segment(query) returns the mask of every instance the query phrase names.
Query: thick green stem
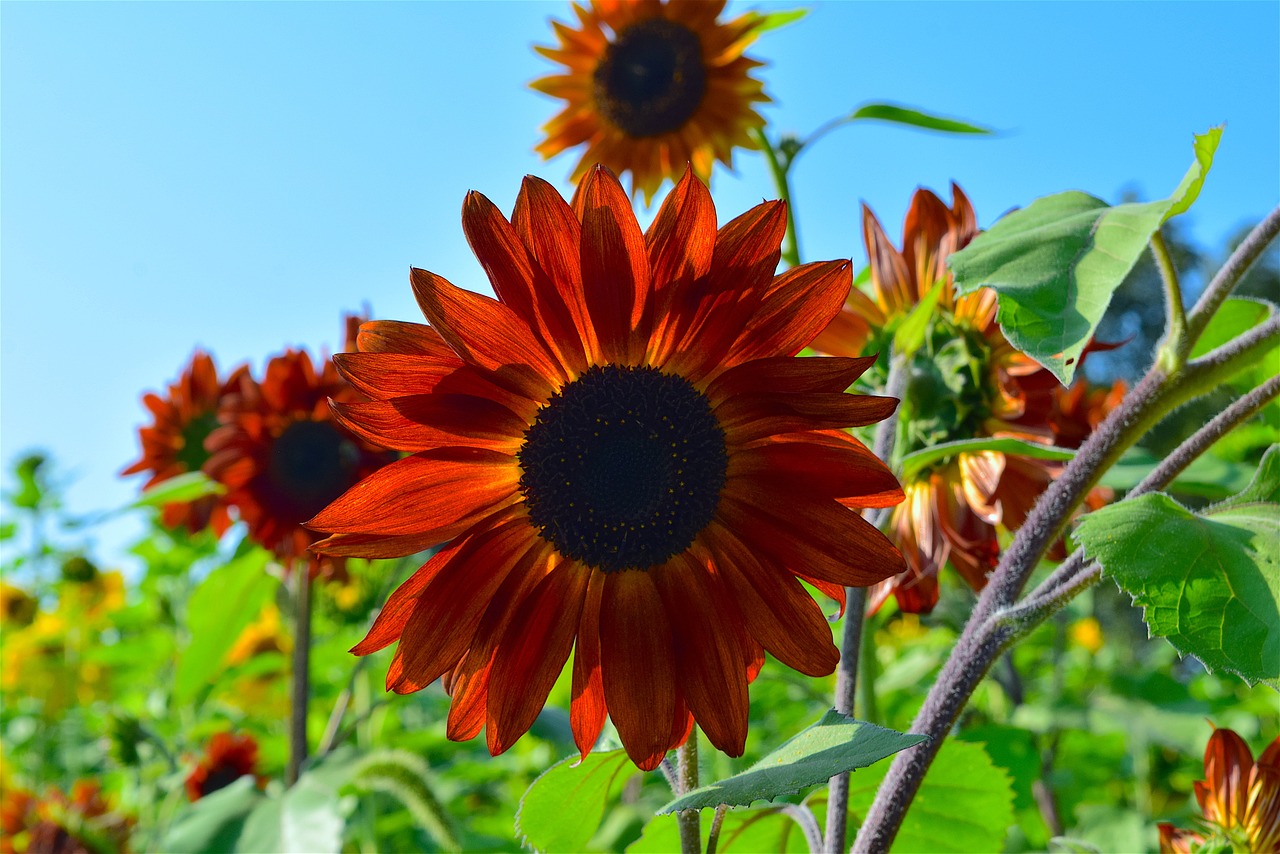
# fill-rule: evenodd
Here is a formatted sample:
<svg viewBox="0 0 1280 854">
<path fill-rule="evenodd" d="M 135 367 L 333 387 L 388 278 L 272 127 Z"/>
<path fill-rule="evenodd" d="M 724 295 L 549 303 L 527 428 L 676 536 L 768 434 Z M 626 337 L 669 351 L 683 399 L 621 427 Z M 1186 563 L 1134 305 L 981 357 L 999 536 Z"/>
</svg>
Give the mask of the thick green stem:
<svg viewBox="0 0 1280 854">
<path fill-rule="evenodd" d="M 1166 334 L 1157 356 L 1157 363 L 1170 375 L 1176 373 L 1184 363 L 1190 350 L 1186 332 L 1186 320 L 1178 277 L 1162 233 L 1157 229 L 1150 240 L 1151 249 L 1164 284 L 1166 300 Z"/>
<path fill-rule="evenodd" d="M 295 632 L 292 665 L 291 711 L 289 729 L 289 755 L 285 783 L 291 786 L 297 781 L 308 751 L 307 742 L 307 714 L 309 702 L 309 654 L 311 630 L 311 589 L 310 568 L 306 561 L 296 561 L 292 568 L 295 605 Z"/>
<path fill-rule="evenodd" d="M 699 782 L 697 741 L 698 731 L 695 725 L 684 745 L 677 750 L 679 794 L 683 795 L 698 788 Z M 697 808 L 677 811 L 677 816 L 682 854 L 697 854 L 701 851 L 700 812 Z"/>
<path fill-rule="evenodd" d="M 785 164 L 780 161 L 777 151 L 762 129 L 751 130 L 751 137 L 757 142 L 767 161 L 780 199 L 786 203 L 787 227 L 782 248 L 782 259 L 789 268 L 801 264 L 795 216 L 789 184 L 789 163 Z"/>
</svg>

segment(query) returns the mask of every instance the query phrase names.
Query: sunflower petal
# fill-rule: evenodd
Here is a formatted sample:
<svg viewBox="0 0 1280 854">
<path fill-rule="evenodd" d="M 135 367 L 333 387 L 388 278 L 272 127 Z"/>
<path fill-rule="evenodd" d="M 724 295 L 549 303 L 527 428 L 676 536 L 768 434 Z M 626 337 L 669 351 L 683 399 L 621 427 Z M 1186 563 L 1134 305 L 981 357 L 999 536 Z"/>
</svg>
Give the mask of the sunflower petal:
<svg viewBox="0 0 1280 854">
<path fill-rule="evenodd" d="M 604 358 L 618 364 L 636 364 L 643 355 L 643 344 L 647 340 L 646 319 L 647 298 L 651 285 L 648 257 L 643 237 L 628 199 L 613 173 L 603 167 L 598 166 L 588 174 L 581 187 L 582 207 L 581 259 L 583 287 Z"/>
<path fill-rule="evenodd" d="M 861 358 L 824 357 L 767 357 L 744 362 L 720 374 L 707 386 L 706 395 L 713 404 L 743 394 L 781 391 L 794 394 L 819 392 L 842 393 L 875 362 L 875 355 Z"/>
<path fill-rule="evenodd" d="M 844 427 L 864 426 L 878 422 L 892 415 L 898 404 L 897 398 L 863 395 L 820 393 L 797 395 L 779 392 L 738 395 L 715 407 L 715 414 L 730 443 L 740 445 L 776 434 Z"/>
<path fill-rule="evenodd" d="M 751 317 L 722 363 L 726 368 L 752 359 L 778 355 L 794 355 L 811 342 L 840 312 L 852 284 L 851 263 L 847 261 L 831 261 L 807 264 L 792 268 L 775 279 L 758 310 Z"/>
<path fill-rule="evenodd" d="M 601 674 L 599 636 L 602 593 L 606 574 L 593 570 L 585 591 L 575 647 L 571 694 L 570 719 L 575 741 L 583 758 L 587 756 L 598 739 L 606 718 L 607 712 Z"/>
<path fill-rule="evenodd" d="M 390 320 L 384 321 L 369 321 L 360 325 L 357 340 L 357 350 L 364 353 L 393 353 L 424 356 L 445 359 L 458 359 L 457 355 L 437 332 L 428 325 Z"/>
</svg>

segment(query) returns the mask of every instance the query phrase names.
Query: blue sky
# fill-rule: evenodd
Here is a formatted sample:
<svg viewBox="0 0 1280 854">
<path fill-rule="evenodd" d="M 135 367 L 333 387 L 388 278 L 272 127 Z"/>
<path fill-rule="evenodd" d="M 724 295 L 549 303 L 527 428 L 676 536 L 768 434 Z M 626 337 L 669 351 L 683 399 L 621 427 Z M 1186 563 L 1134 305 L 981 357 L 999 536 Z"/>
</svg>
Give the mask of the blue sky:
<svg viewBox="0 0 1280 854">
<path fill-rule="evenodd" d="M 568 192 L 574 154 L 544 162 L 531 151 L 557 104 L 525 84 L 556 69 L 530 48 L 552 40 L 548 18 L 571 19 L 568 2 L 349 3 L 5 3 L 0 6 L 0 450 L 4 465 L 28 448 L 46 448 L 71 479 L 69 506 L 76 513 L 112 509 L 133 499 L 139 482 L 114 476 L 136 456 L 142 392 L 169 383 L 197 344 L 213 351 L 222 367 L 247 360 L 257 367 L 288 344 L 318 350 L 338 345 L 340 315 L 368 303 L 379 318 L 419 319 L 406 279 L 410 265 L 428 268 L 474 290 L 488 287 L 460 232 L 459 211 L 466 190 L 480 190 L 509 212 L 524 173 L 538 174 Z M 1192 160 L 1191 134 L 1227 123 L 1213 172 L 1189 217 L 1193 239 L 1211 246 L 1280 202 L 1280 5 L 1274 2 L 1128 3 L 818 2 L 800 23 L 764 35 L 750 53 L 763 61 L 772 132 L 805 132 L 865 101 L 886 100 L 976 121 L 1001 130 L 995 139 L 961 139 L 868 124 L 840 130 L 803 155 L 794 172 L 794 188 L 806 260 L 851 256 L 861 265 L 857 204 L 870 203 L 896 240 L 911 192 L 920 184 L 943 191 L 954 178 L 971 195 L 983 225 L 1043 194 L 1077 188 L 1114 201 L 1128 188 L 1153 198 L 1171 192 Z M 711 186 L 722 221 L 774 194 L 761 156 L 741 151 L 735 175 L 718 169 Z M 141 525 L 126 518 L 97 531 L 103 557 L 115 562 Z M 737 2 L 729 14 L 764 5 Z"/>
</svg>

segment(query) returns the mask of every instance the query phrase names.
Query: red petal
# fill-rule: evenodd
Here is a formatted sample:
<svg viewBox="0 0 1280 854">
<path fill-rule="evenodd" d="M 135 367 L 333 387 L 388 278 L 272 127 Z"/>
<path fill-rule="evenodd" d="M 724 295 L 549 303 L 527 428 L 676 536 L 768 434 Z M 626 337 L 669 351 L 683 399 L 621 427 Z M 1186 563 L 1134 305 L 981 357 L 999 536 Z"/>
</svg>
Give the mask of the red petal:
<svg viewBox="0 0 1280 854">
<path fill-rule="evenodd" d="M 543 345 L 539 342 L 527 323 L 501 302 L 458 288 L 439 275 L 415 268 L 411 270 L 411 283 L 420 308 L 436 330 L 463 359 L 490 373 L 493 381 L 510 390 L 534 400 L 546 400 L 554 390 L 554 378 L 560 375 L 559 368 Z"/>
<path fill-rule="evenodd" d="M 606 718 L 607 712 L 601 675 L 600 654 L 600 609 L 605 577 L 603 572 L 593 571 L 586 588 L 575 647 L 570 718 L 575 741 L 584 759 L 598 739 Z"/>
<path fill-rule="evenodd" d="M 745 745 L 749 705 L 742 639 L 736 609 L 719 607 L 718 585 L 714 585 L 706 567 L 693 560 L 678 558 L 652 570 L 651 575 L 671 620 L 678 677 L 690 710 L 713 745 L 732 757 L 741 756 Z"/>
<path fill-rule="evenodd" d="M 775 493 L 779 490 L 794 489 L 836 498 L 860 499 L 857 503 L 861 506 L 884 507 L 899 504 L 905 496 L 897 479 L 882 462 L 861 444 L 827 443 L 819 441 L 775 441 L 740 450 L 730 456 L 728 474 L 730 480 L 741 477 L 751 481 L 767 492 Z M 822 434 L 792 434 L 818 436 Z"/>
<path fill-rule="evenodd" d="M 650 287 L 649 263 L 644 240 L 626 194 L 614 175 L 604 167 L 598 165 L 584 180 L 581 187 L 582 209 L 581 259 L 583 287 L 604 358 L 612 363 L 639 364 L 647 341 L 646 308 Z"/>
<path fill-rule="evenodd" d="M 648 572 L 637 570 L 623 570 L 605 575 L 601 612 L 600 636 L 603 686 L 609 712 L 628 755 L 643 770 L 656 769 L 670 747 L 670 722 L 676 719 L 676 679 L 670 625 L 660 597 Z"/>
<path fill-rule="evenodd" d="M 873 355 L 861 358 L 776 356 L 747 361 L 728 370 L 716 377 L 707 387 L 706 394 L 713 404 L 743 394 L 783 391 L 794 394 L 819 392 L 840 393 L 849 388 L 857 378 L 873 365 L 877 357 Z"/>
<path fill-rule="evenodd" d="M 391 353 L 408 354 L 456 360 L 457 355 L 433 328 L 426 325 L 396 321 L 370 321 L 360 325 L 357 341 L 358 351 L 366 353 Z"/>
<path fill-rule="evenodd" d="M 335 534 L 317 541 L 310 546 L 310 550 L 318 554 L 347 557 L 392 558 L 418 553 L 436 545 L 441 541 L 431 536 L 412 535 L 392 537 L 362 534 Z"/>
<path fill-rule="evenodd" d="M 355 403 L 334 403 L 331 408 L 338 422 L 355 435 L 379 446 L 410 452 L 426 451 L 445 445 L 464 445 L 481 447 L 514 454 L 518 449 L 530 422 L 492 399 L 475 396 L 437 393 L 399 397 L 392 400 Z"/>
<path fill-rule="evenodd" d="M 808 264 L 790 269 L 775 279 L 758 310 L 754 313 L 722 364 L 729 367 L 752 359 L 778 355 L 794 355 L 814 339 L 840 311 L 852 284 L 851 263 L 847 261 L 830 261 Z"/>
<path fill-rule="evenodd" d="M 891 416 L 899 403 L 896 398 L 836 393 L 791 394 L 782 391 L 737 395 L 714 408 L 714 412 L 730 444 L 741 445 L 775 434 L 870 425 Z"/>
<path fill-rule="evenodd" d="M 588 580 L 593 571 L 573 561 L 566 561 L 544 578 L 528 596 L 503 633 L 491 679 L 491 696 L 488 704 L 487 733 L 490 752 L 494 755 L 502 753 L 527 731 L 542 708 L 571 651 Z"/>
<path fill-rule="evenodd" d="M 680 340 L 681 322 L 697 306 L 697 294 L 693 289 L 700 286 L 700 280 L 710 271 L 716 240 L 716 212 L 707 188 L 687 167 L 684 176 L 662 204 L 655 219 L 645 234 L 653 285 L 654 322 L 649 349 L 649 361 L 658 364 L 664 363 Z"/>
</svg>

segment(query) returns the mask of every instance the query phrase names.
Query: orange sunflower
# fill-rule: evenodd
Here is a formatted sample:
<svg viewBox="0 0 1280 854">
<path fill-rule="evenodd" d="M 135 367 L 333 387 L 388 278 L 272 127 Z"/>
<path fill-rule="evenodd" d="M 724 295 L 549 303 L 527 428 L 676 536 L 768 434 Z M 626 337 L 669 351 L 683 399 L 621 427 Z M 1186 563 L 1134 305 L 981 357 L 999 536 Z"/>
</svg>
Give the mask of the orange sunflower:
<svg viewBox="0 0 1280 854">
<path fill-rule="evenodd" d="M 863 230 L 870 263 L 871 293 L 852 288 L 844 309 L 811 345 L 820 352 L 847 357 L 885 350 L 901 321 L 941 282 L 938 299 L 922 346 L 910 364 L 899 441 L 903 455 L 946 442 L 983 437 L 1010 437 L 1048 445 L 1059 431 L 1083 438 L 1089 428 L 1076 423 L 1080 401 L 1060 397 L 1057 380 L 1029 357 L 1014 349 L 996 323 L 996 293 L 988 288 L 965 296 L 956 295 L 946 260 L 978 234 L 976 217 L 967 196 L 953 183 L 951 206 L 926 189 L 916 191 L 905 219 L 902 250 L 895 249 L 871 210 L 863 206 Z M 930 612 L 938 600 L 937 572 L 949 560 L 973 589 L 980 590 L 999 559 L 998 526 L 1011 530 L 1020 526 L 1040 493 L 1061 468 L 1061 464 L 1026 456 L 986 451 L 957 453 L 923 468 L 904 484 L 906 498 L 889 519 L 894 538 L 906 557 L 907 571 L 876 586 L 868 604 L 874 611 L 892 594 L 904 612 Z"/>
<path fill-rule="evenodd" d="M 839 659 L 824 615 L 799 578 L 843 601 L 844 585 L 869 585 L 902 570 L 901 555 L 851 507 L 889 506 L 903 497 L 895 477 L 845 427 L 875 423 L 893 413 L 895 399 L 843 393 L 874 359 L 794 358 L 839 310 L 851 283 L 848 261 L 808 264 L 774 277 L 786 217 L 782 202 L 763 203 L 719 229 L 707 188 L 688 171 L 642 234 L 622 186 L 609 170 L 598 166 L 580 184 L 572 208 L 543 180 L 526 178 L 510 222 L 483 195 L 467 195 L 463 227 L 499 298 L 470 293 L 425 270 L 412 270 L 412 287 L 430 326 L 386 321 L 363 326 L 359 353 L 335 357 L 340 371 L 373 402 L 336 404 L 337 417 L 356 434 L 411 454 L 359 483 L 308 524 L 331 535 L 315 548 L 340 555 L 395 556 L 452 540 L 392 595 L 355 654 L 366 655 L 399 640 L 386 682 L 397 693 L 415 692 L 442 676 L 452 696 L 447 736 L 463 741 L 486 727 L 490 752 L 504 752 L 530 727 L 573 648 L 571 723 L 580 751 L 589 752 L 609 715 L 635 764 L 650 770 L 687 737 L 695 720 L 718 749 L 741 756 L 747 731 L 748 687 L 767 651 L 806 675 L 828 674 Z"/>
<path fill-rule="evenodd" d="M 195 801 L 232 783 L 244 775 L 254 776 L 261 787 L 266 779 L 256 773 L 259 747 L 255 739 L 249 734 L 233 734 L 225 731 L 214 734 L 206 746 L 205 756 L 186 779 L 185 786 L 190 801 Z"/>
<path fill-rule="evenodd" d="M 1254 852 L 1280 852 L 1280 736 L 1271 742 L 1255 763 L 1249 747 L 1240 736 L 1230 729 L 1216 729 L 1208 741 L 1204 757 L 1205 780 L 1195 782 L 1194 791 L 1205 821 L 1211 832 L 1225 836 L 1231 847 Z M 1162 822 L 1159 826 L 1161 852 L 1189 851 L 1206 843 L 1203 835 Z"/>
<path fill-rule="evenodd" d="M 141 458 L 120 473 L 125 476 L 146 471 L 152 473 L 143 488 L 149 488 L 181 474 L 200 470 L 209 457 L 204 441 L 217 425 L 217 411 L 222 398 L 238 386 L 240 379 L 247 371 L 247 366 L 236 367 L 228 378 L 220 379 L 213 358 L 204 351 L 196 350 L 187 366 L 176 381 L 170 385 L 167 396 L 148 392 L 142 400 L 153 417 L 153 423 L 138 430 L 143 452 Z M 225 503 L 220 496 L 210 495 L 185 503 L 166 504 L 162 510 L 162 523 L 169 528 L 183 526 L 193 533 L 210 527 L 219 538 L 231 524 Z"/>
<path fill-rule="evenodd" d="M 211 453 L 204 470 L 226 487 L 225 503 L 235 507 L 251 538 L 274 553 L 287 566 L 298 560 L 307 560 L 312 574 L 341 575 L 346 561 L 321 557 L 308 551 L 316 537 L 301 524 L 362 478 L 388 462 L 394 456 L 355 436 L 334 421 L 328 401 L 359 401 L 360 395 L 340 377 L 327 359 L 319 369 L 305 350 L 290 349 L 269 361 L 260 383 L 247 372 L 240 375 L 237 388 L 226 396 L 220 413 L 221 425 L 210 434 L 207 445 Z"/>
<path fill-rule="evenodd" d="M 70 797 L 52 787 L 42 799 L 26 789 L 7 787 L 0 796 L 0 854 L 90 854 L 101 851 L 126 852 L 134 820 L 115 813 L 101 793 L 99 783 L 81 780 L 73 784 Z"/>
<path fill-rule="evenodd" d="M 716 159 L 731 168 L 733 147 L 756 148 L 748 132 L 765 124 L 752 104 L 769 101 L 760 82 L 748 74 L 762 64 L 742 54 L 756 37 L 764 18 L 752 12 L 725 23 L 718 21 L 725 0 L 593 0 L 589 8 L 574 4 L 581 30 L 553 20 L 559 47 L 536 46 L 539 53 L 567 67 L 565 72 L 534 81 L 532 88 L 567 102 L 562 111 L 544 127 L 547 137 L 536 149 L 547 158 L 583 143 L 587 146 L 571 180 L 578 182 L 595 162 L 631 175 L 633 194 L 643 193 L 647 205 L 666 178 L 676 179 L 688 163 L 705 183 Z"/>
</svg>

